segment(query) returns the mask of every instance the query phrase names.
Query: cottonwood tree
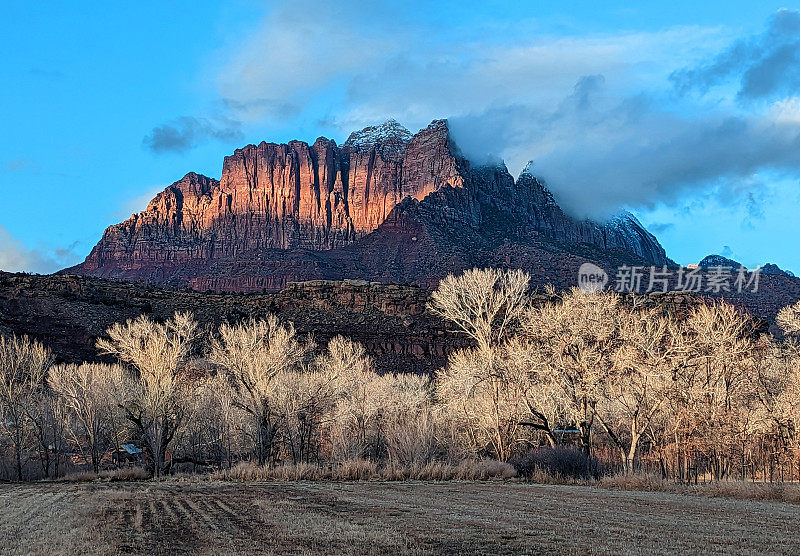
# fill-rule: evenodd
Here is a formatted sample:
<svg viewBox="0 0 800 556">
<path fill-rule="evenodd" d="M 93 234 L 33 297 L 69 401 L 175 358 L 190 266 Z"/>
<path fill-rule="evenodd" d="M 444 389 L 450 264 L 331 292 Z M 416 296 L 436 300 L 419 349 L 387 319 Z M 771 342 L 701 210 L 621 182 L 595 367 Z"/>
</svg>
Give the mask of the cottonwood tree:
<svg viewBox="0 0 800 556">
<path fill-rule="evenodd" d="M 98 340 L 97 346 L 101 353 L 115 356 L 126 365 L 118 379 L 117 403 L 142 438 L 146 452 L 152 460 L 154 476 L 159 477 L 166 471 L 166 455 L 176 435 L 189 418 L 192 405 L 190 401 L 195 387 L 195 379 L 182 370 L 190 355 L 198 326 L 190 314 L 177 312 L 163 324 L 155 322 L 144 314 L 123 324 L 118 322 L 107 330 L 108 339 Z"/>
<path fill-rule="evenodd" d="M 47 376 L 48 385 L 63 404 L 70 418 L 68 422 L 67 429 L 74 443 L 83 451 L 85 446 L 80 437 L 85 436 L 88 450 L 83 456 L 91 465 L 95 472 L 99 471 L 101 461 L 110 432 L 113 428 L 114 398 L 114 390 L 119 387 L 118 380 L 122 370 L 109 365 L 101 364 L 84 363 L 79 365 L 70 364 L 53 366 Z"/>
<path fill-rule="evenodd" d="M 610 373 L 614 365 L 614 355 L 620 344 L 621 308 L 621 297 L 613 292 L 600 291 L 587 293 L 575 288 L 555 301 L 529 309 L 521 320 L 525 335 L 529 341 L 539 346 L 540 363 L 544 373 L 550 374 L 563 406 L 566 420 L 574 424 L 580 432 L 581 446 L 587 455 L 591 453 L 592 431 L 597 415 L 597 405 L 602 382 Z"/>
<path fill-rule="evenodd" d="M 336 458 L 345 459 L 362 457 L 375 458 L 380 456 L 384 447 L 383 425 L 382 421 L 385 399 L 373 366 L 373 362 L 362 345 L 338 335 L 330 341 L 326 351 L 318 358 L 317 367 L 335 380 L 336 400 L 334 409 L 332 433 L 332 449 Z"/>
<path fill-rule="evenodd" d="M 392 462 L 406 464 L 430 461 L 439 451 L 437 437 L 437 422 L 433 414 L 431 382 L 428 377 L 403 374 L 390 374 L 380 375 L 375 372 L 373 362 L 362 345 L 340 336 L 331 340 L 326 350 L 317 359 L 315 366 L 327 385 L 331 384 L 334 397 L 330 427 L 330 440 L 333 457 L 340 460 L 365 457 L 371 459 L 386 457 Z"/>
<path fill-rule="evenodd" d="M 800 333 L 800 301 L 780 310 L 775 320 L 784 334 L 784 341 L 779 343 L 762 339 L 756 351 L 756 366 L 752 389 L 757 396 L 766 418 L 773 423 L 775 427 L 788 437 L 788 441 L 795 445 L 800 443 L 798 436 L 800 429 L 800 343 L 797 338 Z"/>
<path fill-rule="evenodd" d="M 778 324 L 785 334 L 793 336 L 800 334 L 800 300 L 794 304 L 784 307 L 778 313 L 776 317 L 776 323 Z"/>
<path fill-rule="evenodd" d="M 285 417 L 285 443 L 293 463 L 319 461 L 323 442 L 321 437 L 323 428 L 330 425 L 338 393 L 336 386 L 338 377 L 328 368 L 311 365 L 279 376 L 276 387 L 278 404 Z"/>
<path fill-rule="evenodd" d="M 218 337 L 212 341 L 209 359 L 227 374 L 231 389 L 232 403 L 247 413 L 253 421 L 255 436 L 255 449 L 259 463 L 263 465 L 275 455 L 276 441 L 280 428 L 285 422 L 285 413 L 277 398 L 277 388 L 283 375 L 297 370 L 308 357 L 313 347 L 313 343 L 300 340 L 291 324 L 283 325 L 276 316 L 271 315 L 265 320 L 252 320 L 236 325 L 223 324 L 220 328 Z"/>
<path fill-rule="evenodd" d="M 452 354 L 445 369 L 440 372 L 436 380 L 437 397 L 449 414 L 458 421 L 464 440 L 471 451 L 479 453 L 488 453 L 505 462 L 512 454 L 513 446 L 519 438 L 524 414 L 525 382 L 521 379 L 519 366 L 506 364 L 503 346 L 495 346 L 485 349 L 471 348 L 460 350 Z"/>
<path fill-rule="evenodd" d="M 775 342 L 765 336 L 754 342 L 752 357 L 752 369 L 745 378 L 748 384 L 744 387 L 752 394 L 754 416 L 757 421 L 756 428 L 759 433 L 772 433 L 777 432 L 787 445 L 793 445 L 797 442 L 795 424 L 800 413 L 800 370 L 795 349 L 787 349 L 786 342 Z"/>
<path fill-rule="evenodd" d="M 452 355 L 447 366 L 437 379 L 436 389 L 438 398 L 443 401 L 450 413 L 462 421 L 459 427 L 472 450 L 493 452 L 502 460 L 509 458 L 519 425 L 520 384 L 517 376 L 512 376 L 518 369 L 502 364 L 504 346 L 514 335 L 520 318 L 528 306 L 529 275 L 521 270 L 489 269 L 471 269 L 458 276 L 448 275 L 432 294 L 430 307 L 433 312 L 452 322 L 476 342 L 476 347 L 459 351 Z"/>
<path fill-rule="evenodd" d="M 0 416 L 0 424 L 12 444 L 14 455 L 14 464 L 18 481 L 23 479 L 23 464 L 22 459 L 31 409 L 37 395 L 41 393 L 44 387 L 44 378 L 53 360 L 50 351 L 41 344 L 26 337 L 10 337 L 0 336 L 0 408 L 3 412 Z"/>
<path fill-rule="evenodd" d="M 378 390 L 382 392 L 380 398 L 387 400 L 383 410 L 384 432 L 388 461 L 403 465 L 426 463 L 432 461 L 441 455 L 442 449 L 439 438 L 442 433 L 441 420 L 433 405 L 433 387 L 429 377 L 411 374 L 399 374 L 378 376 Z"/>
<path fill-rule="evenodd" d="M 547 363 L 547 351 L 539 344 L 520 338 L 516 338 L 504 344 L 503 351 L 507 379 L 516 381 L 515 387 L 519 392 L 521 397 L 519 402 L 524 406 L 520 411 L 521 425 L 542 433 L 550 447 L 556 447 L 560 440 L 555 430 L 564 425 L 566 411 L 565 407 L 570 401 L 564 397 L 564 389 L 559 386 L 558 377 Z"/>
<path fill-rule="evenodd" d="M 527 292 L 531 276 L 520 270 L 505 270 L 489 268 L 468 270 L 459 276 L 449 275 L 440 282 L 438 288 L 432 293 L 430 307 L 433 312 L 454 323 L 476 342 L 478 349 L 486 351 L 505 340 L 513 331 L 515 324 L 526 308 L 528 303 Z"/>
<path fill-rule="evenodd" d="M 224 412 L 226 395 L 219 395 L 219 381 L 212 377 L 200 375 L 197 379 L 191 398 L 187 400 L 191 417 L 176 435 L 172 461 L 181 464 L 185 470 L 189 464 L 193 471 L 199 466 L 225 462 L 225 453 L 223 429 L 225 425 L 225 417 Z"/>
<path fill-rule="evenodd" d="M 615 351 L 613 365 L 602 379 L 599 390 L 597 413 L 598 419 L 619 453 L 625 472 L 632 472 L 640 440 L 665 410 L 676 367 L 680 365 L 681 358 L 675 356 L 680 354 L 681 347 L 674 339 L 669 320 L 654 310 L 639 310 L 620 307 L 622 318 L 620 322 L 620 344 Z"/>
<path fill-rule="evenodd" d="M 754 348 L 755 326 L 751 318 L 725 302 L 703 303 L 692 309 L 682 328 L 683 336 L 680 340 L 686 346 L 688 362 L 681 366 L 677 374 L 673 394 L 677 403 L 674 408 L 676 444 L 684 443 L 684 449 L 693 448 L 707 453 L 711 460 L 714 479 L 720 479 L 726 473 L 731 449 L 747 438 L 752 431 L 754 413 L 752 407 L 753 397 L 749 389 L 749 376 L 752 372 L 751 357 Z"/>
<path fill-rule="evenodd" d="M 214 444 L 218 452 L 218 460 L 221 465 L 226 465 L 230 469 L 233 463 L 233 450 L 238 447 L 238 442 L 235 436 L 237 425 L 241 423 L 241 410 L 233 404 L 228 376 L 224 373 L 218 373 L 205 382 L 204 389 L 210 399 L 213 413 L 209 426 L 213 432 Z"/>
<path fill-rule="evenodd" d="M 25 407 L 26 414 L 37 449 L 37 458 L 40 464 L 43 476 L 49 478 L 53 476 L 58 477 L 62 453 L 65 453 L 65 429 L 69 417 L 63 403 L 57 395 L 49 389 L 43 380 L 41 385 L 33 391 L 33 395 L 29 397 Z"/>
</svg>

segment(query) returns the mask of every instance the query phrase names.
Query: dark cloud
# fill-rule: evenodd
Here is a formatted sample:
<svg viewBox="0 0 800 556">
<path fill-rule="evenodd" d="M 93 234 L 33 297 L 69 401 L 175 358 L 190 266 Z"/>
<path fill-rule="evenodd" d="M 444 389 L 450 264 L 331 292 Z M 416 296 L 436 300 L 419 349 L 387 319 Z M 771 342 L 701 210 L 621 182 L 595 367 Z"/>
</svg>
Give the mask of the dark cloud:
<svg viewBox="0 0 800 556">
<path fill-rule="evenodd" d="M 550 112 L 524 105 L 494 107 L 481 113 L 450 119 L 454 138 L 466 155 L 475 161 L 485 160 L 487 153 L 501 153 L 512 168 L 522 167 L 523 161 L 533 157 L 535 173 L 546 181 L 564 208 L 577 215 L 599 218 L 610 215 L 621 207 L 651 207 L 660 202 L 674 202 L 689 192 L 711 192 L 718 199 L 746 203 L 751 217 L 757 217 L 760 209 L 760 182 L 752 179 L 753 174 L 764 169 L 800 173 L 800 106 L 788 103 L 764 113 L 742 116 L 719 112 L 704 112 L 690 117 L 665 110 L 660 100 L 643 94 L 621 99 L 605 93 L 603 79 L 580 78 L 572 93 Z"/>
<path fill-rule="evenodd" d="M 683 94 L 695 89 L 702 93 L 714 86 L 726 83 L 732 80 L 739 82 L 738 97 L 743 100 L 751 100 L 772 97 L 783 94 L 797 94 L 800 90 L 800 11 L 781 9 L 771 17 L 764 32 L 760 34 L 739 40 L 713 58 L 710 62 L 694 67 L 683 68 L 672 73 L 670 78 L 677 90 Z"/>
<path fill-rule="evenodd" d="M 226 118 L 220 118 L 210 119 L 184 116 L 166 124 L 155 127 L 143 140 L 144 145 L 152 151 L 157 153 L 172 152 L 185 152 L 211 139 L 229 142 L 243 140 L 243 135 L 241 128 L 241 124 L 237 121 Z"/>
</svg>

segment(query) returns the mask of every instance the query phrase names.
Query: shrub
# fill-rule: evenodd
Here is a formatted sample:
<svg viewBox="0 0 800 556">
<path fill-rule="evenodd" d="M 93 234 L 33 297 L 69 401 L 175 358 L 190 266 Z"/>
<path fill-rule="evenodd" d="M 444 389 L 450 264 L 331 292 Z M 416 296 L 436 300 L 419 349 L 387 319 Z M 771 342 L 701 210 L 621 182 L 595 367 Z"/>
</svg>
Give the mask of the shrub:
<svg viewBox="0 0 800 556">
<path fill-rule="evenodd" d="M 598 479 L 600 475 L 600 466 L 596 458 L 589 457 L 582 451 L 572 447 L 542 447 L 530 450 L 527 454 L 511 461 L 511 463 L 520 476 L 530 479 L 551 477 L 559 480 L 576 479 Z"/>
<path fill-rule="evenodd" d="M 455 470 L 454 478 L 461 480 L 486 480 L 492 478 L 510 479 L 516 476 L 517 472 L 511 464 L 494 460 L 484 460 L 474 461 L 464 460 L 458 464 Z"/>
<path fill-rule="evenodd" d="M 516 471 L 510 464 L 494 460 L 462 461 L 456 466 L 449 463 L 436 461 L 403 465 L 396 463 L 390 463 L 382 467 L 371 461 L 360 459 L 352 459 L 330 467 L 304 463 L 279 465 L 274 467 L 258 465 L 252 462 L 242 462 L 230 469 L 219 471 L 211 475 L 211 479 L 247 482 L 252 481 L 294 481 L 305 480 L 362 481 L 375 480 L 392 481 L 415 480 L 472 480 L 509 479 L 516 476 Z"/>
</svg>

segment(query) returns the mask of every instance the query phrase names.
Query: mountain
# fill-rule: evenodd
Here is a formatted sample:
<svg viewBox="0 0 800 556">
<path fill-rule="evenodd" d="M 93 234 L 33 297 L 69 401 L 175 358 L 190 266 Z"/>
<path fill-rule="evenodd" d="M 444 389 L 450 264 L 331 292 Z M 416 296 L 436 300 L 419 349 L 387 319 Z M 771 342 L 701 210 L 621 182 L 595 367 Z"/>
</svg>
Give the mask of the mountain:
<svg viewBox="0 0 800 556">
<path fill-rule="evenodd" d="M 765 263 L 761 268 L 761 273 L 767 275 L 777 275 L 789 277 L 794 277 L 794 274 L 792 272 L 781 269 L 778 265 L 771 263 Z"/>
<path fill-rule="evenodd" d="M 444 275 L 474 266 L 522 267 L 531 272 L 536 285 L 574 286 L 578 267 L 588 260 L 610 270 L 621 264 L 660 265 L 671 263 L 657 240 L 629 213 L 604 224 L 571 218 L 560 209 L 553 196 L 527 167 L 515 181 L 503 164 L 472 166 L 451 138 L 446 120 L 437 120 L 414 135 L 393 120 L 353 133 L 342 146 L 322 137 L 310 145 L 301 141 L 248 145 L 224 159 L 220 180 L 191 172 L 156 196 L 144 211 L 108 228 L 84 262 L 61 273 L 128 279 L 218 291 L 277 291 L 292 282 L 320 279 L 355 279 L 434 286 Z"/>
<path fill-rule="evenodd" d="M 718 254 L 714 254 L 704 257 L 698 264 L 698 266 L 703 269 L 708 269 L 714 267 L 723 267 L 727 268 L 738 269 L 743 266 L 738 262 Z"/>
<path fill-rule="evenodd" d="M 698 263 L 698 267 L 708 270 L 714 267 L 722 267 L 734 269 L 738 269 L 742 267 L 741 263 L 717 254 L 713 254 L 705 257 Z M 792 272 L 781 269 L 778 265 L 771 263 L 765 263 L 760 269 L 760 274 L 770 276 L 774 275 L 795 278 Z"/>
</svg>

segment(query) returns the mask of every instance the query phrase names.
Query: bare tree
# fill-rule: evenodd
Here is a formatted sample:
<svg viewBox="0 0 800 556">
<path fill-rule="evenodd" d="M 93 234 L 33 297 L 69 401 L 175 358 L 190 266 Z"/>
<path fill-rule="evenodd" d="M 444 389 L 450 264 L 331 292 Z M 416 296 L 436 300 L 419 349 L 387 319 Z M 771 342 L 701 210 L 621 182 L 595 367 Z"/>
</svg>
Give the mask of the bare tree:
<svg viewBox="0 0 800 556">
<path fill-rule="evenodd" d="M 776 317 L 776 321 L 785 334 L 794 335 L 800 333 L 800 300 L 794 304 L 784 307 L 779 311 Z"/>
<path fill-rule="evenodd" d="M 429 462 L 443 454 L 440 438 L 441 432 L 441 420 L 433 405 L 433 392 L 431 380 L 425 376 L 405 374 L 378 376 L 379 388 L 383 393 L 380 398 L 386 400 L 383 411 L 384 434 L 386 442 L 387 455 L 390 461 L 404 465 Z"/>
<path fill-rule="evenodd" d="M 276 316 L 271 315 L 265 320 L 252 320 L 236 325 L 222 324 L 218 337 L 212 341 L 209 359 L 227 373 L 231 390 L 233 404 L 249 414 L 253 420 L 256 434 L 255 447 L 259 463 L 263 464 L 271 459 L 274 454 L 276 438 L 285 416 L 276 398 L 276 389 L 280 375 L 294 371 L 308 356 L 314 344 L 303 341 L 298 338 L 292 325 L 282 325 Z"/>
<path fill-rule="evenodd" d="M 113 413 L 115 409 L 113 390 L 118 385 L 121 369 L 109 365 L 84 363 L 79 365 L 72 364 L 55 366 L 50 369 L 47 379 L 49 386 L 61 400 L 69 412 L 73 424 L 68 428 L 74 443 L 83 451 L 81 437 L 85 435 L 88 445 L 88 451 L 85 455 L 85 459 L 90 462 L 94 471 L 99 472 L 100 463 L 112 425 Z"/>
<path fill-rule="evenodd" d="M 340 459 L 346 459 L 363 457 L 376 458 L 382 453 L 384 442 L 382 423 L 382 411 L 385 400 L 370 358 L 362 345 L 340 336 L 331 339 L 326 352 L 318 360 L 318 366 L 322 371 L 335 378 L 336 398 L 331 439 L 333 454 Z"/>
<path fill-rule="evenodd" d="M 576 288 L 563 295 L 561 299 L 529 310 L 522 321 L 526 337 L 539 346 L 540 363 L 545 369 L 539 372 L 551 374 L 550 380 L 556 387 L 557 397 L 563 405 L 566 420 L 574 424 L 580 432 L 581 444 L 587 456 L 591 452 L 592 431 L 597 414 L 597 404 L 603 379 L 610 373 L 614 365 L 614 355 L 620 343 L 621 298 L 612 292 L 599 291 L 587 294 Z"/>
<path fill-rule="evenodd" d="M 556 431 L 559 426 L 563 426 L 566 419 L 566 407 L 569 401 L 565 396 L 560 384 L 558 374 L 553 372 L 546 359 L 548 357 L 546 348 L 537 343 L 521 338 L 516 338 L 504 345 L 504 363 L 508 378 L 517 381 L 523 407 L 520 414 L 522 419 L 519 424 L 540 432 L 551 447 L 555 447 L 560 442 Z"/>
<path fill-rule="evenodd" d="M 26 417 L 31 426 L 32 435 L 38 448 L 37 458 L 40 464 L 43 476 L 47 478 L 58 476 L 59 472 L 61 457 L 65 450 L 65 429 L 69 417 L 61 400 L 47 386 L 44 382 L 32 392 L 25 405 Z"/>
<path fill-rule="evenodd" d="M 289 455 L 294 463 L 319 461 L 323 442 L 322 437 L 322 428 L 330 424 L 338 392 L 336 388 L 339 377 L 328 366 L 308 365 L 278 376 L 276 385 L 278 406 L 284 416 L 286 426 L 285 437 Z"/>
<path fill-rule="evenodd" d="M 190 313 L 178 313 L 161 325 L 144 315 L 123 324 L 117 323 L 107 330 L 109 338 L 98 340 L 97 345 L 101 353 L 113 355 L 128 366 L 120 381 L 117 403 L 142 437 L 147 452 L 152 460 L 154 476 L 159 477 L 166 471 L 166 458 L 167 452 L 176 434 L 185 423 L 191 406 L 187 401 L 194 387 L 194 380 L 186 373 L 181 372 L 184 364 L 189 358 L 197 327 Z"/>
<path fill-rule="evenodd" d="M 720 479 L 727 473 L 732 448 L 747 438 L 752 431 L 755 414 L 752 410 L 753 399 L 748 384 L 752 369 L 755 329 L 752 319 L 724 301 L 697 305 L 690 313 L 679 329 L 681 336 L 678 341 L 684 344 L 686 361 L 677 368 L 672 394 L 672 428 L 678 457 L 688 458 L 688 451 L 698 451 L 710 457 L 714 479 Z"/>
<path fill-rule="evenodd" d="M 449 275 L 441 281 L 438 287 L 431 295 L 431 310 L 455 324 L 477 342 L 478 349 L 486 350 L 505 339 L 513 331 L 513 327 L 527 306 L 528 300 L 526 293 L 528 289 L 530 278 L 528 274 L 520 270 L 503 270 L 490 268 L 469 270 L 458 276 Z"/>
<path fill-rule="evenodd" d="M 597 411 L 598 420 L 619 452 L 625 471 L 629 472 L 633 470 L 640 439 L 665 409 L 676 367 L 681 359 L 674 357 L 681 348 L 674 342 L 669 321 L 654 310 L 634 310 L 619 308 L 623 313 L 620 330 L 620 344 L 614 355 L 614 364 L 600 384 Z"/>
<path fill-rule="evenodd" d="M 520 270 L 489 269 L 471 269 L 458 276 L 448 275 L 431 295 L 431 310 L 456 325 L 477 343 L 476 349 L 464 349 L 452 355 L 446 368 L 441 372 L 436 384 L 437 396 L 445 405 L 449 414 L 458 420 L 457 426 L 472 451 L 489 451 L 504 461 L 510 456 L 511 446 L 516 440 L 520 419 L 521 385 L 516 374 L 518 369 L 503 364 L 505 344 L 513 338 L 520 318 L 528 306 L 527 292 L 530 279 L 529 275 Z"/>
<path fill-rule="evenodd" d="M 0 336 L 0 408 L 2 412 L 0 425 L 10 440 L 13 447 L 17 480 L 23 480 L 23 466 L 22 457 L 26 433 L 26 426 L 30 413 L 30 404 L 34 402 L 34 398 L 44 387 L 44 377 L 53 359 L 50 351 L 41 344 L 26 337 L 8 337 Z"/>
<path fill-rule="evenodd" d="M 436 379 L 437 397 L 452 418 L 456 419 L 463 432 L 463 437 L 472 452 L 492 454 L 503 462 L 512 455 L 512 447 L 519 438 L 521 424 L 524 414 L 525 382 L 521 380 L 518 366 L 505 364 L 503 347 L 491 347 L 487 349 L 463 349 L 452 354 L 445 369 L 440 372 Z"/>
<path fill-rule="evenodd" d="M 235 437 L 236 425 L 241 422 L 241 409 L 234 406 L 228 376 L 224 373 L 218 373 L 206 383 L 205 388 L 212 401 L 214 414 L 211 426 L 215 433 L 216 442 L 220 455 L 218 459 L 221 466 L 226 465 L 230 469 L 232 465 L 233 452 L 238 443 Z"/>
</svg>

